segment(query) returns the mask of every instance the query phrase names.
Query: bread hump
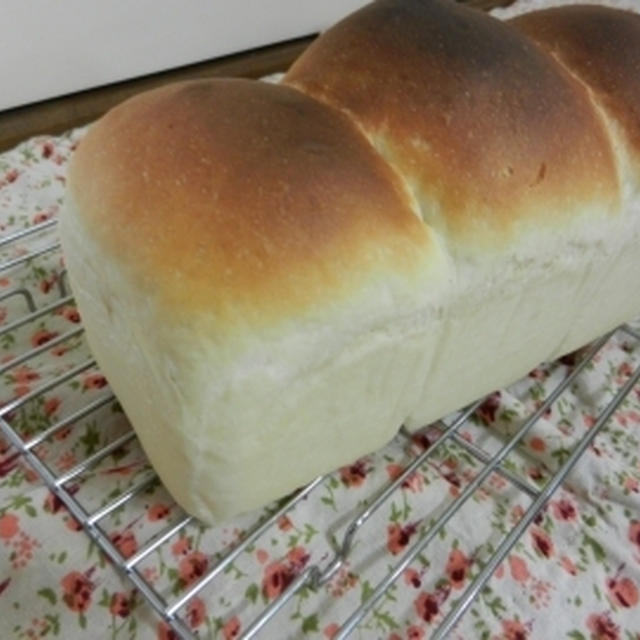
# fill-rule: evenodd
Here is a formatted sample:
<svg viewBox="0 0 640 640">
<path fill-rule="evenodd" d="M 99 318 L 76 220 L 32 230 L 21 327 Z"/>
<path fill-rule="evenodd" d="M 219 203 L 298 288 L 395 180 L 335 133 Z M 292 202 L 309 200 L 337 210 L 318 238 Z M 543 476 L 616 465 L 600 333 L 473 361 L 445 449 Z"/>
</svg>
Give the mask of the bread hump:
<svg viewBox="0 0 640 640">
<path fill-rule="evenodd" d="M 217 522 L 262 505 L 385 444 L 401 425 L 418 428 L 521 376 L 543 360 L 569 352 L 640 312 L 640 281 L 627 278 L 640 267 L 640 174 L 638 167 L 638 18 L 634 14 L 582 7 L 529 14 L 507 24 L 448 0 L 413 1 L 381 0 L 351 15 L 317 39 L 276 86 L 249 80 L 203 80 L 164 87 L 130 99 L 93 124 L 73 158 L 60 230 L 72 286 L 92 349 L 157 472 L 178 503 L 205 522 Z M 629 55 L 613 56 L 602 43 L 621 41 Z"/>
</svg>

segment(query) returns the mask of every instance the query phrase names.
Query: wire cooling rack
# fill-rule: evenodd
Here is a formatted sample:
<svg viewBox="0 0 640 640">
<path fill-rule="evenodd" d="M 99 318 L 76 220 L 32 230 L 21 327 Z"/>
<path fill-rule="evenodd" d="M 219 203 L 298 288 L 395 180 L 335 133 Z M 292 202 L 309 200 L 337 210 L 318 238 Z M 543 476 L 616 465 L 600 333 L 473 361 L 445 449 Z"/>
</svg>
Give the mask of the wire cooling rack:
<svg viewBox="0 0 640 640">
<path fill-rule="evenodd" d="M 640 378 L 640 367 L 636 368 L 597 419 L 544 484 L 535 486 L 506 462 L 509 455 L 549 409 L 576 380 L 616 331 L 595 342 L 516 432 L 502 442 L 501 448 L 490 453 L 461 436 L 461 430 L 486 399 L 479 400 L 455 415 L 435 425 L 438 435 L 431 445 L 407 463 L 398 475 L 366 500 L 349 518 L 347 526 L 328 557 L 304 567 L 282 592 L 263 609 L 244 630 L 242 638 L 250 638 L 263 633 L 269 638 L 268 626 L 292 597 L 302 589 L 316 590 L 326 584 L 349 560 L 355 544 L 375 513 L 398 493 L 403 484 L 446 443 L 454 443 L 480 464 L 480 470 L 456 497 L 424 528 L 362 602 L 353 609 L 333 637 L 340 639 L 348 637 L 384 596 L 407 567 L 423 552 L 490 475 L 498 474 L 531 502 L 520 519 L 495 547 L 461 595 L 448 609 L 443 620 L 430 637 L 438 640 L 448 635 L 484 587 L 498 566 L 518 541 Z M 318 478 L 270 510 L 247 529 L 242 541 L 215 555 L 217 560 L 198 580 L 181 593 L 172 595 L 153 586 L 140 568 L 144 560 L 194 521 L 184 513 L 145 541 L 133 555 L 126 558 L 102 525 L 107 517 L 130 503 L 159 479 L 147 464 L 131 485 L 120 491 L 103 478 L 102 497 L 97 508 L 90 509 L 77 499 L 75 482 L 83 474 L 137 439 L 130 427 L 62 473 L 57 473 L 38 451 L 43 443 L 82 420 L 109 408 L 117 408 L 117 400 L 106 386 L 70 414 L 34 434 L 23 434 L 15 423 L 19 411 L 64 384 L 71 384 L 79 375 L 97 368 L 89 354 L 85 360 L 67 367 L 26 393 L 10 400 L 0 410 L 0 432 L 40 477 L 94 542 L 128 578 L 151 606 L 181 638 L 196 638 L 185 618 L 186 607 L 216 578 L 223 575 L 237 558 L 264 536 L 275 523 L 302 501 L 313 499 L 327 476 Z M 0 240 L 0 252 L 7 257 L 0 265 L 0 275 L 22 269 L 37 269 L 38 260 L 56 258 L 61 266 L 52 286 L 57 287 L 58 300 L 40 306 L 30 288 L 21 286 L 5 292 L 0 298 L 20 311 L 0 328 L 0 339 L 27 326 L 35 326 L 42 319 L 69 308 L 73 301 L 62 264 L 60 246 L 56 233 L 56 220 L 49 220 Z M 79 325 L 0 364 L 0 375 L 37 359 L 46 351 L 82 339 L 83 327 Z M 632 341 L 640 341 L 639 333 L 625 325 L 616 330 Z M 12 252 L 12 247 L 33 240 L 34 247 L 26 252 Z M 412 435 L 401 429 L 399 437 L 411 440 Z"/>
</svg>

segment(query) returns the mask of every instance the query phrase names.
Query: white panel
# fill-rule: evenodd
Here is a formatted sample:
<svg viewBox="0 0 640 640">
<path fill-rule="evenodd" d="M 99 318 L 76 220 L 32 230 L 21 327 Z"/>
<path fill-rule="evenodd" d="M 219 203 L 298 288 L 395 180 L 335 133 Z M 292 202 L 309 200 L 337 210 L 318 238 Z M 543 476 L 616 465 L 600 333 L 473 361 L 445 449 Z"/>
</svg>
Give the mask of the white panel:
<svg viewBox="0 0 640 640">
<path fill-rule="evenodd" d="M 125 0 L 0 0 L 0 110 L 76 91 L 204 60 L 321 31 L 365 2 L 361 0 Z"/>
</svg>

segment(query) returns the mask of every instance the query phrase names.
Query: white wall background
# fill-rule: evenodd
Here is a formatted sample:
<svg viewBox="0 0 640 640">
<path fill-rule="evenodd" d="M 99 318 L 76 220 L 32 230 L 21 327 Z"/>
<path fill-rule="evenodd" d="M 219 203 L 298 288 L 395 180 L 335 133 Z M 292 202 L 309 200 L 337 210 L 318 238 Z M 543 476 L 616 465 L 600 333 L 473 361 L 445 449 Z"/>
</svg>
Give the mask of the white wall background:
<svg viewBox="0 0 640 640">
<path fill-rule="evenodd" d="M 0 110 L 228 54 L 321 31 L 354 9 L 365 4 L 364 0 L 0 0 Z"/>
</svg>

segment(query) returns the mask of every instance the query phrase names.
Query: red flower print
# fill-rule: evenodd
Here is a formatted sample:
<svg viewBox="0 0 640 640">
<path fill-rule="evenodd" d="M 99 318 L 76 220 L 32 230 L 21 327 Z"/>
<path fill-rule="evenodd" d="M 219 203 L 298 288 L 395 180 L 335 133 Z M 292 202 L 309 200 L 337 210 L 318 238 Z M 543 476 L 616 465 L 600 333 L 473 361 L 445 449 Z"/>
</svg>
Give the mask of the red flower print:
<svg viewBox="0 0 640 640">
<path fill-rule="evenodd" d="M 208 558 L 203 553 L 196 551 L 189 554 L 182 559 L 179 564 L 178 571 L 179 576 L 184 586 L 186 586 L 196 581 L 206 573 L 209 562 Z"/>
<path fill-rule="evenodd" d="M 366 478 L 368 472 L 365 459 L 361 459 L 349 466 L 342 467 L 339 472 L 342 483 L 347 487 L 357 487 L 362 485 Z"/>
<path fill-rule="evenodd" d="M 6 513 L 0 517 L 0 539 L 5 540 L 5 541 L 10 539 L 18 533 L 19 529 L 19 521 L 16 515 L 10 513 Z"/>
<path fill-rule="evenodd" d="M 14 168 L 10 170 L 6 173 L 4 178 L 8 183 L 12 183 L 18 178 L 19 174 L 18 170 Z"/>
<path fill-rule="evenodd" d="M 515 554 L 508 557 L 508 562 L 512 578 L 517 582 L 524 583 L 529 577 L 529 571 L 525 560 L 521 557 Z"/>
<path fill-rule="evenodd" d="M 157 640 L 180 640 L 176 632 L 171 629 L 165 622 L 162 621 L 157 624 Z"/>
<path fill-rule="evenodd" d="M 485 424 L 489 425 L 495 422 L 496 418 L 496 415 L 501 403 L 501 392 L 498 391 L 488 396 L 482 404 L 478 408 L 476 412 L 478 416 Z"/>
<path fill-rule="evenodd" d="M 408 627 L 406 636 L 408 640 L 421 640 L 424 636 L 424 630 L 420 627 L 416 625 L 411 625 L 413 626 Z"/>
<path fill-rule="evenodd" d="M 544 440 L 540 437 L 534 436 L 529 441 L 529 445 L 532 450 L 536 452 L 543 453 L 546 449 L 546 444 Z"/>
<path fill-rule="evenodd" d="M 107 381 L 105 377 L 101 374 L 97 373 L 93 373 L 84 378 L 83 385 L 85 389 L 98 389 L 102 388 L 107 385 Z"/>
<path fill-rule="evenodd" d="M 241 625 L 239 619 L 235 616 L 228 620 L 222 628 L 222 632 L 224 640 L 234 640 L 239 634 L 241 630 Z"/>
<path fill-rule="evenodd" d="M 621 378 L 626 378 L 630 377 L 633 373 L 633 369 L 629 363 L 627 362 L 623 362 L 618 368 L 618 376 L 623 377 Z"/>
<path fill-rule="evenodd" d="M 640 521 L 634 520 L 630 523 L 628 535 L 629 540 L 637 546 L 640 552 Z"/>
<path fill-rule="evenodd" d="M 307 551 L 302 546 L 297 546 L 290 550 L 284 559 L 270 563 L 266 566 L 263 577 L 262 586 L 262 591 L 266 598 L 271 599 L 276 597 L 285 590 L 295 577 L 305 565 L 310 557 Z"/>
<path fill-rule="evenodd" d="M 421 577 L 417 570 L 411 568 L 407 568 L 403 574 L 405 583 L 414 587 L 415 588 L 419 588 L 421 585 Z"/>
<path fill-rule="evenodd" d="M 278 518 L 278 519 L 277 523 L 278 527 L 281 531 L 286 531 L 290 530 L 293 526 L 292 522 L 291 521 L 287 515 L 283 515 Z"/>
<path fill-rule="evenodd" d="M 592 632 L 591 640 L 618 640 L 619 636 L 619 627 L 611 620 L 609 613 L 605 612 L 600 614 L 591 614 L 588 618 L 586 623 L 588 629 Z"/>
<path fill-rule="evenodd" d="M 501 621 L 503 634 L 502 638 L 505 640 L 526 640 L 528 632 L 525 626 L 520 621 L 513 619 L 515 620 L 505 620 Z"/>
<path fill-rule="evenodd" d="M 50 417 L 56 413 L 60 405 L 60 399 L 56 397 L 51 397 L 45 401 L 43 406 L 44 412 L 47 417 Z"/>
<path fill-rule="evenodd" d="M 112 615 L 123 618 L 128 617 L 131 611 L 131 601 L 125 592 L 117 592 L 112 595 L 109 608 Z"/>
<path fill-rule="evenodd" d="M 591 428 L 595 425 L 596 421 L 596 417 L 587 414 L 583 414 L 583 420 L 587 429 Z"/>
<path fill-rule="evenodd" d="M 304 548 L 300 546 L 296 546 L 290 550 L 287 554 L 287 560 L 297 569 L 302 568 L 307 562 L 309 558 L 309 554 Z"/>
<path fill-rule="evenodd" d="M 262 583 L 262 589 L 263 593 L 267 599 L 273 599 L 282 593 L 292 581 L 294 577 L 293 571 L 286 563 L 277 561 L 269 564 L 265 570 Z"/>
<path fill-rule="evenodd" d="M 450 594 L 450 589 L 448 586 L 443 588 L 438 589 L 433 593 L 421 592 L 419 596 L 414 600 L 414 607 L 417 614 L 421 619 L 428 623 L 432 622 L 440 612 L 440 608 Z"/>
<path fill-rule="evenodd" d="M 181 537 L 170 547 L 174 556 L 186 555 L 191 549 L 191 545 L 189 539 L 185 537 Z"/>
<path fill-rule="evenodd" d="M 414 602 L 414 605 L 417 615 L 422 619 L 429 623 L 438 615 L 440 605 L 435 595 L 424 592 L 423 591 Z"/>
<path fill-rule="evenodd" d="M 640 482 L 636 478 L 631 476 L 627 476 L 624 481 L 624 486 L 625 490 L 637 493 L 640 491 Z"/>
<path fill-rule="evenodd" d="M 399 524 L 396 523 L 388 525 L 387 533 L 387 549 L 394 555 L 396 555 L 404 550 L 408 544 L 412 536 L 416 533 L 417 527 L 415 523 L 406 524 L 404 528 Z"/>
<path fill-rule="evenodd" d="M 125 559 L 135 554 L 138 549 L 138 544 L 134 534 L 129 528 L 121 533 L 116 532 L 111 535 L 111 540 L 114 545 L 120 552 Z"/>
<path fill-rule="evenodd" d="M 33 218 L 32 223 L 35 225 L 42 223 L 46 221 L 51 217 L 51 213 L 49 212 L 43 211 L 39 211 Z"/>
<path fill-rule="evenodd" d="M 562 556 L 560 559 L 560 564 L 569 574 L 574 576 L 577 575 L 577 569 L 575 565 L 571 559 L 566 556 Z"/>
<path fill-rule="evenodd" d="M 91 598 L 93 585 L 85 574 L 76 571 L 72 571 L 64 576 L 60 582 L 63 592 L 63 600 L 70 610 L 76 612 L 83 612 L 87 610 L 91 603 Z"/>
<path fill-rule="evenodd" d="M 466 576 L 467 570 L 470 564 L 470 560 L 458 549 L 453 549 L 449 555 L 446 567 L 446 572 L 449 578 L 451 585 L 455 590 L 463 587 Z"/>
<path fill-rule="evenodd" d="M 633 607 L 638 604 L 639 596 L 638 589 L 634 582 L 631 578 L 626 577 L 620 578 L 617 577 L 608 579 L 606 583 L 609 597 L 611 601 L 620 606 L 627 608 Z"/>
<path fill-rule="evenodd" d="M 202 625 L 206 617 L 206 611 L 204 603 L 200 598 L 196 597 L 189 602 L 187 606 L 186 615 L 188 623 L 191 628 L 196 628 L 201 625 Z"/>
<path fill-rule="evenodd" d="M 548 372 L 547 371 L 543 369 L 538 367 L 529 372 L 528 376 L 532 378 L 533 379 L 541 381 L 545 380 L 548 376 Z"/>
<path fill-rule="evenodd" d="M 161 503 L 157 503 L 150 506 L 147 512 L 147 519 L 150 521 L 157 521 L 166 518 L 169 514 L 171 509 L 168 505 Z"/>
<path fill-rule="evenodd" d="M 545 531 L 538 527 L 534 527 L 531 531 L 533 539 L 534 548 L 546 557 L 550 557 L 553 553 L 554 549 L 552 541 Z"/>
<path fill-rule="evenodd" d="M 418 472 L 413 472 L 400 483 L 402 488 L 407 489 L 415 493 L 421 491 L 424 483 L 423 478 Z M 395 464 L 388 464 L 386 470 L 390 480 L 395 480 L 403 473 L 404 469 L 401 465 Z"/>
<path fill-rule="evenodd" d="M 24 384 L 35 381 L 40 378 L 40 374 L 36 371 L 32 369 L 25 365 L 22 365 L 14 370 L 12 374 L 12 378 L 15 383 L 20 384 Z"/>
<path fill-rule="evenodd" d="M 339 625 L 336 623 L 329 623 L 323 630 L 323 635 L 329 640 L 331 640 L 335 636 L 339 629 Z"/>
<path fill-rule="evenodd" d="M 43 329 L 34 333 L 31 338 L 31 345 L 35 348 L 47 343 L 59 335 L 58 332 L 55 332 Z"/>
<path fill-rule="evenodd" d="M 63 308 L 63 317 L 67 320 L 72 323 L 77 324 L 81 322 L 81 318 L 77 308 L 69 306 Z"/>
<path fill-rule="evenodd" d="M 562 499 L 551 502 L 552 511 L 556 519 L 566 521 L 573 521 L 577 519 L 577 511 L 573 503 L 567 499 Z"/>
<path fill-rule="evenodd" d="M 47 141 L 43 143 L 42 148 L 42 157 L 46 159 L 47 158 L 48 158 L 53 154 L 54 150 L 54 144 L 49 141 Z"/>
</svg>

